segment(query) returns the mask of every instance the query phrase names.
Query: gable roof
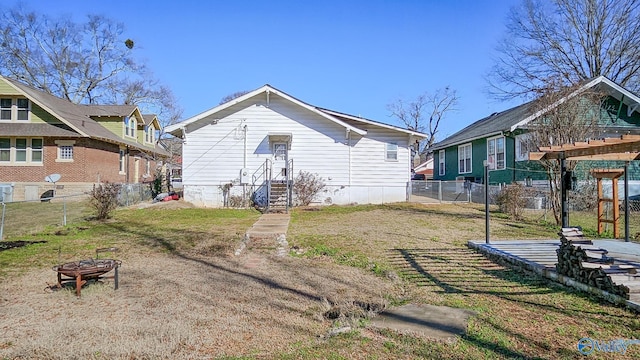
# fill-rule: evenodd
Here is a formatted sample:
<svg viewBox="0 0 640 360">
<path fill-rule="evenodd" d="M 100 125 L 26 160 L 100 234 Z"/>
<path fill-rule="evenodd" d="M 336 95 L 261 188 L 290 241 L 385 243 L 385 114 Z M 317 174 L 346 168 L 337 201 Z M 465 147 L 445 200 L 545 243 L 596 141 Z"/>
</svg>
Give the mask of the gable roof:
<svg viewBox="0 0 640 360">
<path fill-rule="evenodd" d="M 315 107 L 319 110 L 330 115 L 340 119 L 346 122 L 353 122 L 372 125 L 388 129 L 406 133 L 413 136 L 421 138 L 425 138 L 428 136 L 426 134 L 411 130 L 402 128 L 395 126 L 372 120 L 328 109 L 319 107 Z"/>
<path fill-rule="evenodd" d="M 523 127 L 528 123 L 542 115 L 545 111 L 541 110 L 534 113 L 534 100 L 517 106 L 502 112 L 492 114 L 471 124 L 459 131 L 432 146 L 433 151 L 483 138 L 500 135 L 506 132 L 512 132 L 517 129 Z M 640 107 L 640 97 L 634 94 L 603 76 L 599 76 L 587 82 L 573 93 L 551 105 L 551 107 L 555 107 L 563 103 L 567 99 L 572 97 L 587 89 L 598 86 L 604 89 L 609 95 L 626 104 L 630 112 L 638 111 Z"/>
<path fill-rule="evenodd" d="M 427 138 L 424 134 L 358 117 L 314 106 L 300 100 L 267 84 L 259 88 L 250 92 L 183 121 L 165 128 L 166 132 L 178 137 L 182 136 L 181 130 L 191 124 L 199 122 L 207 117 L 260 94 L 265 93 L 268 99 L 270 94 L 274 94 L 287 100 L 347 129 L 349 131 L 353 131 L 361 135 L 366 135 L 367 131 L 358 127 L 358 123 L 378 126 L 402 132 L 421 138 Z"/>
<path fill-rule="evenodd" d="M 31 101 L 39 106 L 62 122 L 64 126 L 58 126 L 51 124 L 41 124 L 49 127 L 49 132 L 42 126 L 15 127 L 20 124 L 3 124 L 3 129 L 10 128 L 12 132 L 23 130 L 31 132 L 39 131 L 38 136 L 46 136 L 87 137 L 112 143 L 126 145 L 141 150 L 147 151 L 152 150 L 134 141 L 119 137 L 90 117 L 90 116 L 129 116 L 139 109 L 134 105 L 80 105 L 41 91 L 14 79 L 0 76 L 2 80 L 21 93 Z M 165 155 L 169 154 L 156 144 L 153 151 Z M 109 110 L 113 110 L 115 112 L 107 115 Z M 23 124 L 27 125 L 39 125 L 37 124 Z"/>
</svg>

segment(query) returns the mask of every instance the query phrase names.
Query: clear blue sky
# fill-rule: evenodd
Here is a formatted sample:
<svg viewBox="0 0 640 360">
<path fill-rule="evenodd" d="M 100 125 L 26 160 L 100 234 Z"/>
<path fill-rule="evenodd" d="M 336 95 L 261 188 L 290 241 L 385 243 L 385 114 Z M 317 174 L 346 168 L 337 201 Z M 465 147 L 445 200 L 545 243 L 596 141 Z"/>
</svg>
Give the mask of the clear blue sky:
<svg viewBox="0 0 640 360">
<path fill-rule="evenodd" d="M 126 36 L 134 40 L 141 56 L 161 81 L 172 89 L 184 110 L 185 119 L 216 106 L 225 95 L 241 90 L 253 90 L 267 83 L 307 103 L 399 126 L 385 107 L 396 98 L 412 99 L 422 92 L 449 86 L 458 91 L 460 98 L 457 112 L 450 113 L 441 125 L 438 140 L 493 112 L 503 110 L 517 104 L 496 102 L 487 95 L 484 77 L 496 56 L 495 47 L 503 33 L 506 14 L 520 0 L 444 0 L 382 1 L 374 0 L 352 1 L 308 1 L 246 0 L 242 1 L 90 0 L 26 0 L 27 8 L 51 15 L 70 14 L 77 20 L 83 20 L 86 13 L 102 14 L 126 24 Z"/>
</svg>

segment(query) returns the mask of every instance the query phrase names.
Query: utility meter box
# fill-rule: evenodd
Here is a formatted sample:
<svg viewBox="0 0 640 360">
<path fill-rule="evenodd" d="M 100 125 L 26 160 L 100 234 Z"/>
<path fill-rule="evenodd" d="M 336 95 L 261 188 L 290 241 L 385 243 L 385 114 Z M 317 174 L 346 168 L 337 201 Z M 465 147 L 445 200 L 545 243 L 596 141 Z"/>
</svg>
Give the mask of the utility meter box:
<svg viewBox="0 0 640 360">
<path fill-rule="evenodd" d="M 251 184 L 251 176 L 249 172 L 249 169 L 245 168 L 242 168 L 240 172 L 240 184 Z"/>
</svg>

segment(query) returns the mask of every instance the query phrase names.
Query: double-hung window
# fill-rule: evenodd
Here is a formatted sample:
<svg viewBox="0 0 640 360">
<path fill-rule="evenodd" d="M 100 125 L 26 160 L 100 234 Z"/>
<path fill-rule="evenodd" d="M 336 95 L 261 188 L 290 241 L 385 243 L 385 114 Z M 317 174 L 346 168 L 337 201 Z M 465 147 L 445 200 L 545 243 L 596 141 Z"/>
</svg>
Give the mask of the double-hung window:
<svg viewBox="0 0 640 360">
<path fill-rule="evenodd" d="M 43 139 L 39 138 L 10 138 L 0 138 L 0 164 L 31 165 L 41 165 L 43 161 Z"/>
<path fill-rule="evenodd" d="M 438 154 L 439 170 L 439 174 L 440 176 L 444 176 L 446 171 L 445 164 L 445 150 L 440 150 Z"/>
<path fill-rule="evenodd" d="M 388 161 L 397 161 L 398 159 L 398 145 L 395 143 L 387 143 L 386 145 L 385 160 Z"/>
<path fill-rule="evenodd" d="M 516 155 L 516 161 L 525 161 L 529 159 L 529 154 L 531 151 L 535 151 L 535 149 L 532 149 L 533 146 L 530 134 L 520 134 L 522 135 L 517 135 L 515 139 L 516 143 L 516 149 L 515 147 Z"/>
<path fill-rule="evenodd" d="M 124 149 L 120 149 L 119 152 L 119 171 L 121 174 L 125 173 L 125 151 Z"/>
<path fill-rule="evenodd" d="M 10 98 L 1 98 L 0 101 L 0 120 L 12 121 L 12 99 Z"/>
<path fill-rule="evenodd" d="M 487 139 L 487 158 L 490 170 L 502 170 L 506 168 L 505 155 L 505 138 L 502 136 L 498 137 Z"/>
<path fill-rule="evenodd" d="M 472 144 L 468 144 L 460 145 L 458 148 L 458 152 L 459 172 L 460 174 L 471 173 L 472 171 Z"/>
<path fill-rule="evenodd" d="M 0 98 L 0 121 L 28 121 L 30 112 L 30 101 L 25 98 Z"/>
<path fill-rule="evenodd" d="M 136 129 L 136 120 L 133 118 L 128 116 L 124 118 L 125 134 L 126 136 L 131 137 L 135 137 L 136 135 L 135 131 Z"/>
<path fill-rule="evenodd" d="M 0 138 L 0 163 L 9 163 L 11 160 L 11 139 L 9 138 Z"/>
<path fill-rule="evenodd" d="M 34 138 L 35 139 L 31 139 L 31 162 L 36 163 L 41 163 L 43 158 L 43 141 L 42 139 Z"/>
<path fill-rule="evenodd" d="M 24 121 L 30 120 L 29 119 L 29 101 L 28 99 L 24 99 L 18 98 L 16 102 L 17 108 L 17 120 Z"/>
</svg>

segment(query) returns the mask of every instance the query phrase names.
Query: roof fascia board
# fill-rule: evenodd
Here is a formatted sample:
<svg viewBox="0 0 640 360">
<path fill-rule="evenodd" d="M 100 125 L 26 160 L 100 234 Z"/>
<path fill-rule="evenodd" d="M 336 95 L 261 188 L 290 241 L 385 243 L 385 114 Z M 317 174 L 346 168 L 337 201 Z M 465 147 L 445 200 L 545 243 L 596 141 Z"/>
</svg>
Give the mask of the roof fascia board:
<svg viewBox="0 0 640 360">
<path fill-rule="evenodd" d="M 598 77 L 590 81 L 572 93 L 546 108 L 538 111 L 512 126 L 510 130 L 512 132 L 545 113 L 550 110 L 558 106 L 587 89 L 602 83 L 615 90 L 618 91 L 626 97 L 632 100 L 637 104 L 640 104 L 640 98 L 634 94 L 610 80 L 604 76 L 598 76 Z"/>
<path fill-rule="evenodd" d="M 479 139 L 488 138 L 501 135 L 504 136 L 504 132 L 502 131 L 497 131 L 499 132 L 495 132 L 482 135 L 457 141 L 453 143 L 445 145 L 446 146 L 436 146 L 432 147 L 432 151 L 440 150 L 446 148 L 463 144 L 474 141 Z"/>
<path fill-rule="evenodd" d="M 377 126 L 388 129 L 406 133 L 410 135 L 415 137 L 424 139 L 428 137 L 426 134 L 406 129 L 404 129 L 390 125 L 377 122 L 362 118 L 347 114 L 341 113 L 331 110 L 323 108 L 321 111 L 329 114 L 346 118 L 356 121 L 375 126 Z"/>
<path fill-rule="evenodd" d="M 321 112 L 316 108 L 297 99 L 268 85 L 265 85 L 257 89 L 226 103 L 222 104 L 202 113 L 177 124 L 171 125 L 166 128 L 166 132 L 172 133 L 179 129 L 184 128 L 189 125 L 225 109 L 264 92 L 268 92 L 277 95 L 290 101 L 304 108 L 344 127 L 361 135 L 367 135 L 366 131 L 352 126 L 328 114 Z"/>
<path fill-rule="evenodd" d="M 76 127 L 54 111 L 54 110 L 43 104 L 38 101 L 34 100 L 34 98 L 24 91 L 18 87 L 14 85 L 11 81 L 5 81 L 6 85 L 7 84 L 27 98 L 32 102 L 35 103 L 43 109 L 53 115 L 58 119 L 77 132 L 84 137 L 90 137 L 88 134 Z M 0 77 L 3 79 L 5 77 Z"/>
</svg>

